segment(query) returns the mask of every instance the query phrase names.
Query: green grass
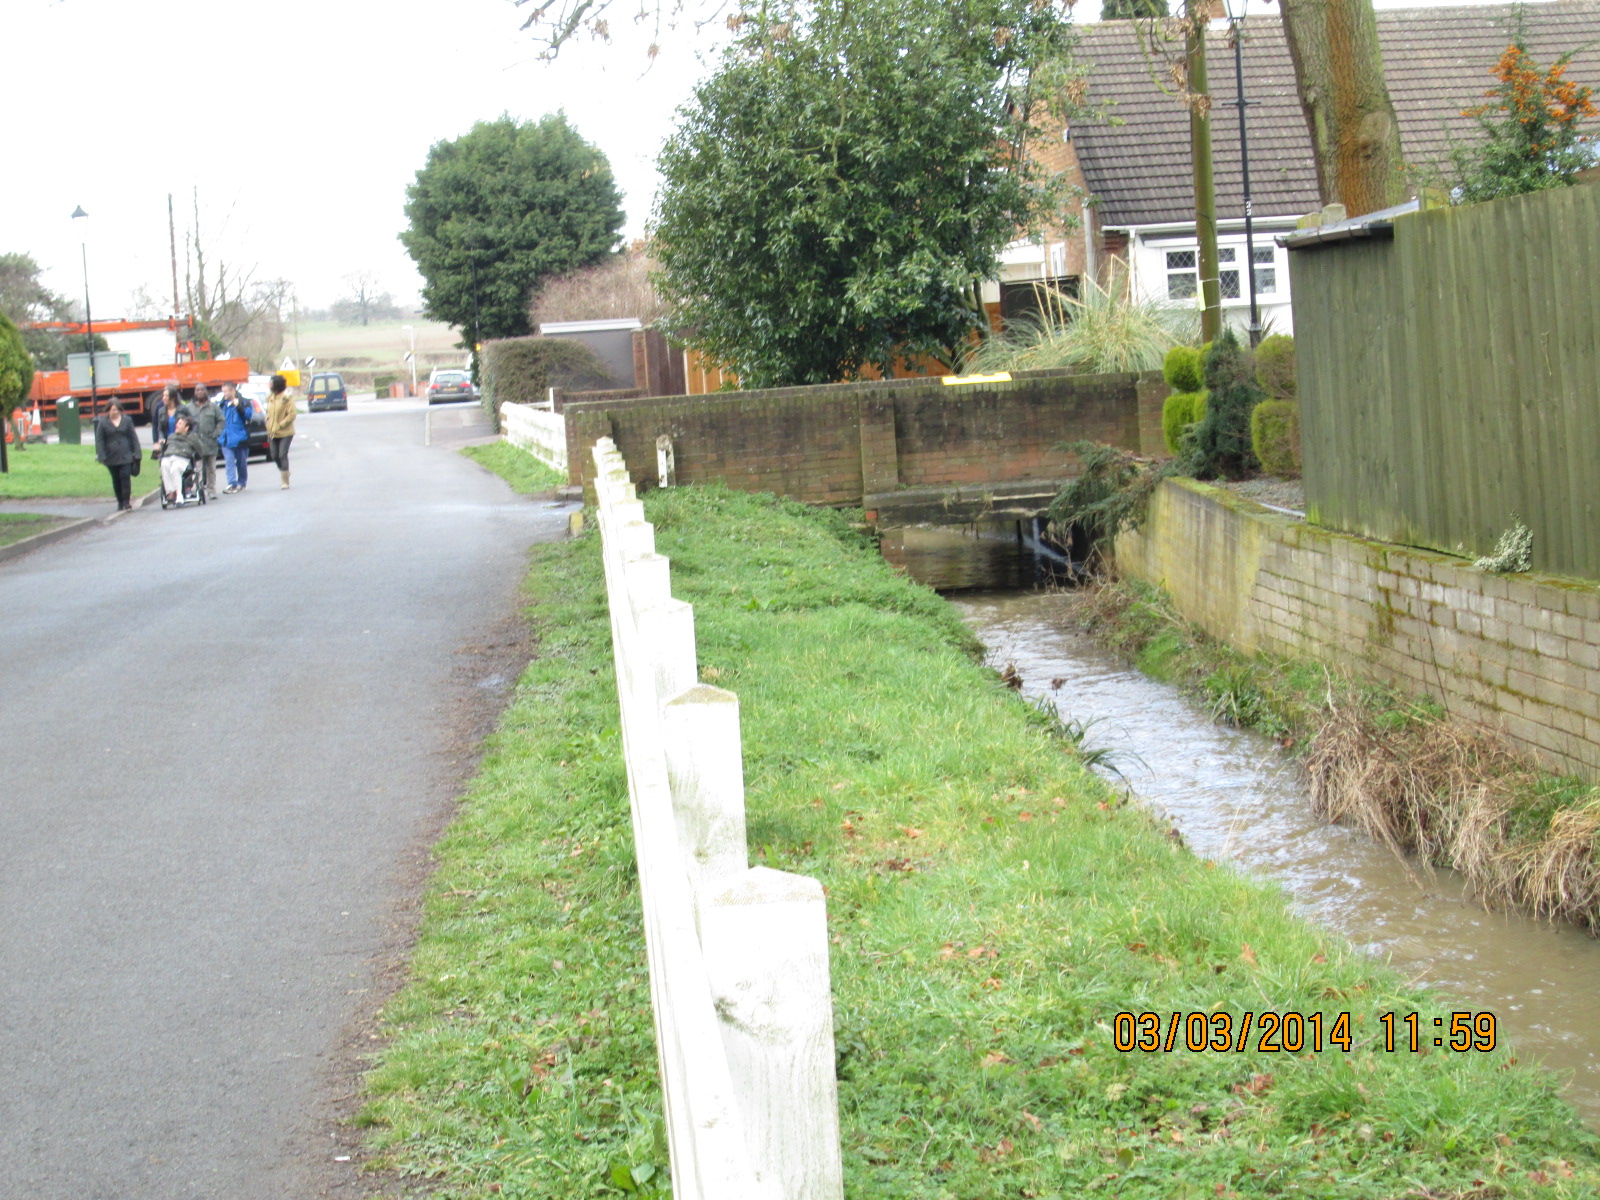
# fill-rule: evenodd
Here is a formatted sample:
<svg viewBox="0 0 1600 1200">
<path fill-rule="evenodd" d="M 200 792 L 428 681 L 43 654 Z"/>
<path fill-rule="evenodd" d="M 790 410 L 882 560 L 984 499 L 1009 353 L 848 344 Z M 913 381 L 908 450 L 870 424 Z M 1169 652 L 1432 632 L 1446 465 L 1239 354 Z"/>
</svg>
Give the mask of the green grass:
<svg viewBox="0 0 1600 1200">
<path fill-rule="evenodd" d="M 91 431 L 86 431 L 87 443 L 78 445 L 35 444 L 19 452 L 12 448 L 8 457 L 9 472 L 0 475 L 0 498 L 33 498 L 112 497 L 111 479 L 107 469 L 96 461 Z"/>
<path fill-rule="evenodd" d="M 492 443 L 465 447 L 460 452 L 502 477 L 519 493 L 527 495 L 547 493 L 569 482 L 566 474 L 549 466 L 529 452 L 505 440 Z"/>
<path fill-rule="evenodd" d="M 0 513 L 0 546 L 8 545 L 66 523 L 70 519 L 43 514 L 17 513 Z"/>
<path fill-rule="evenodd" d="M 1449 1007 L 1289 913 L 1281 893 L 1191 854 L 1081 764 L 1069 732 L 1000 684 L 951 608 L 933 593 L 894 574 L 840 515 L 718 489 L 681 488 L 651 493 L 646 502 L 679 597 L 694 603 L 702 676 L 741 697 L 752 861 L 820 877 L 828 894 L 847 1195 L 863 1200 L 1137 1197 L 1581 1196 L 1600 1188 L 1597 1145 L 1555 1093 L 1553 1078 L 1514 1063 L 1505 1049 L 1478 1055 L 1383 1053 L 1376 1014 L 1420 1010 L 1424 1024 Z M 410 983 L 384 1010 L 386 1033 L 362 1113 L 379 1166 L 431 1180 L 441 1198 L 611 1196 L 613 1167 L 665 1178 L 658 1086 L 596 533 L 534 550 L 528 590 L 541 642 L 438 855 Z M 1118 1011 L 1258 1011 L 1353 1012 L 1354 1053 L 1119 1053 L 1111 1042 Z"/>
</svg>

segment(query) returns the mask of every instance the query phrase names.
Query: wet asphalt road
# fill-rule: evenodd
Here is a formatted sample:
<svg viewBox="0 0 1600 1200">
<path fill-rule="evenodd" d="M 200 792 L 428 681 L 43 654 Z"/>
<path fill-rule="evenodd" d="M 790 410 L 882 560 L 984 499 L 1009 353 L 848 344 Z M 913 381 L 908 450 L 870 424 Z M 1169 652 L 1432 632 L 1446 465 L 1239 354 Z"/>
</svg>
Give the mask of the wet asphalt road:
<svg viewBox="0 0 1600 1200">
<path fill-rule="evenodd" d="M 566 512 L 522 498 L 452 448 L 474 432 L 441 408 L 432 448 L 423 446 L 423 408 L 358 404 L 350 413 L 299 417 L 292 490 L 280 493 L 275 471 L 254 465 L 250 490 L 197 510 L 145 509 L 0 566 L 0 1088 L 0 1195 L 38 1200 L 175 1200 L 180 1197 L 289 1200 L 318 1193 L 320 1158 L 338 1151 L 311 1115 L 325 1103 L 342 1030 L 371 1011 L 375 961 L 416 873 L 404 865 L 452 797 L 451 723 L 473 666 L 459 651 L 513 615 L 530 543 L 563 535 Z"/>
</svg>

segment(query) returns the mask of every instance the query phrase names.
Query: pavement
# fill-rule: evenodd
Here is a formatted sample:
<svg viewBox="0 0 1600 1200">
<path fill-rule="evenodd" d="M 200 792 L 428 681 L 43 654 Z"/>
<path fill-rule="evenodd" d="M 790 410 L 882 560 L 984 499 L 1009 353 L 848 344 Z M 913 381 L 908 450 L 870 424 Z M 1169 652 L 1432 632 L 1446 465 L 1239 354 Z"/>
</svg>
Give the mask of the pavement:
<svg viewBox="0 0 1600 1200">
<path fill-rule="evenodd" d="M 291 490 L 280 492 L 275 471 L 252 466 L 250 488 L 201 508 L 141 509 L 0 565 L 0 609 L 7 621 L 0 668 L 0 1072 L 0 1195 L 40 1200 L 175 1200 L 180 1197 L 281 1200 L 362 1192 L 338 1116 L 349 1112 L 359 1060 L 351 1049 L 397 974 L 430 843 L 447 818 L 482 728 L 527 655 L 518 595 L 530 543 L 563 536 L 571 506 L 526 499 L 439 440 L 426 447 L 424 405 L 387 403 L 299 417 Z M 486 436 L 463 418 L 445 443 Z"/>
</svg>

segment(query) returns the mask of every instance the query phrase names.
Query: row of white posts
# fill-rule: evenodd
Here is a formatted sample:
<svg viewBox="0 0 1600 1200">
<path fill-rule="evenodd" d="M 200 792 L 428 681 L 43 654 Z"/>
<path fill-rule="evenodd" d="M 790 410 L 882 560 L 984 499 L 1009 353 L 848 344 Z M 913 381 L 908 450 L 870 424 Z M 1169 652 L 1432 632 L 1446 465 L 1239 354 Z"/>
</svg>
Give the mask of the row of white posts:
<svg viewBox="0 0 1600 1200">
<path fill-rule="evenodd" d="M 609 437 L 594 445 L 595 480 L 660 1069 L 670 1147 L 673 1194 L 678 1200 L 839 1200 L 843 1195 L 824 896 L 816 879 L 748 865 L 738 699 L 731 692 L 699 684 L 692 606 L 671 597 L 668 559 L 660 555 L 621 456 Z"/>
<path fill-rule="evenodd" d="M 529 405 L 506 403 L 501 406 L 501 422 L 503 433 L 507 440 L 527 450 L 548 465 L 564 472 L 568 466 L 565 421 L 561 415 L 552 412 L 547 405 Z"/>
</svg>

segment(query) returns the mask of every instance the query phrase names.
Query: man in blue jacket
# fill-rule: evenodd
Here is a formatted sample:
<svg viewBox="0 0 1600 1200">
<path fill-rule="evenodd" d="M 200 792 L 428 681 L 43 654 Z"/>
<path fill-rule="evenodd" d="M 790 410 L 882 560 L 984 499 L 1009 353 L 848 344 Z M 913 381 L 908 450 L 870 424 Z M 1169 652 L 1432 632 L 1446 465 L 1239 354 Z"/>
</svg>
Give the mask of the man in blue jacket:
<svg viewBox="0 0 1600 1200">
<path fill-rule="evenodd" d="M 249 434 L 248 424 L 254 415 L 253 405 L 249 399 L 238 395 L 235 383 L 224 383 L 220 407 L 223 419 L 223 427 L 218 439 L 224 456 L 227 482 L 224 494 L 235 494 L 246 489 L 248 470 L 247 466 Z"/>
</svg>

